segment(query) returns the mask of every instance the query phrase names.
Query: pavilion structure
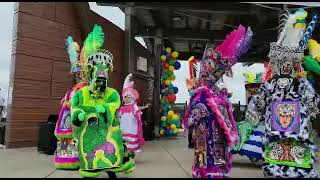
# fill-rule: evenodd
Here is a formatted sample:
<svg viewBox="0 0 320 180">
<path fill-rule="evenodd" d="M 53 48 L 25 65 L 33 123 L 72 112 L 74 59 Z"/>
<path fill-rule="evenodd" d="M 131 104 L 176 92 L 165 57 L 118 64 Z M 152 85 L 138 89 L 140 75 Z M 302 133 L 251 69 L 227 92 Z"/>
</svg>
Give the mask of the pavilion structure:
<svg viewBox="0 0 320 180">
<path fill-rule="evenodd" d="M 269 49 L 269 43 L 277 39 L 278 32 L 279 18 L 286 8 L 291 12 L 303 6 L 310 14 L 318 7 L 308 4 L 304 6 L 286 3 L 262 4 L 264 3 L 224 2 L 144 2 L 122 2 L 110 1 L 108 2 L 97 2 L 97 6 L 110 6 L 119 7 L 125 14 L 125 31 L 124 64 L 123 70 L 125 74 L 132 73 L 153 81 L 153 110 L 149 116 L 152 120 L 155 128 L 152 128 L 157 136 L 159 133 L 158 127 L 160 123 L 159 103 L 160 99 L 160 59 L 161 49 L 165 47 L 170 47 L 179 52 L 180 54 L 178 59 L 186 60 L 191 56 L 198 58 L 202 58 L 202 54 L 207 43 L 214 45 L 224 40 L 226 35 L 241 24 L 245 26 L 250 26 L 254 34 L 252 47 L 249 51 L 240 61 L 249 64 L 257 62 L 263 62 L 267 56 Z M 146 43 L 148 51 L 152 54 L 153 62 L 153 72 L 143 73 L 136 71 L 133 62 L 136 58 L 133 42 L 135 37 L 142 37 Z M 319 35 L 319 28 L 313 35 Z"/>
</svg>

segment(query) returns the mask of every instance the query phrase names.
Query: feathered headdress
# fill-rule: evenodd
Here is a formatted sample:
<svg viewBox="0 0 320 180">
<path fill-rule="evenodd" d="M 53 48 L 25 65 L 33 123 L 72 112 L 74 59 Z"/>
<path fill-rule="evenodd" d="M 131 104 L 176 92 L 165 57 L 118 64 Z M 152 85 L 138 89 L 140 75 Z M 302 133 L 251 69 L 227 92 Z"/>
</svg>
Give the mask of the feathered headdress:
<svg viewBox="0 0 320 180">
<path fill-rule="evenodd" d="M 123 89 L 128 88 L 133 88 L 134 86 L 134 81 L 132 81 L 132 76 L 133 76 L 131 72 L 128 76 L 127 74 L 127 78 L 126 76 L 123 86 Z"/>
<path fill-rule="evenodd" d="M 110 69 L 112 72 L 113 64 L 113 56 L 111 52 L 107 50 L 103 49 L 104 42 L 104 38 L 105 36 L 102 27 L 98 25 L 95 25 L 92 32 L 90 32 L 84 42 L 84 45 L 80 55 L 80 60 L 84 62 L 84 64 L 93 64 L 94 62 L 98 62 L 107 65 Z"/>
<path fill-rule="evenodd" d="M 231 66 L 235 64 L 240 57 L 242 55 L 247 52 L 251 44 L 253 33 L 250 27 L 246 28 L 248 29 L 246 30 L 245 26 L 239 25 L 239 27 L 229 34 L 226 38 L 224 42 L 219 45 L 214 49 L 219 52 L 220 52 L 222 60 L 223 59 L 228 60 Z"/>
<path fill-rule="evenodd" d="M 232 76 L 232 72 L 231 67 L 239 60 L 240 56 L 247 52 L 250 47 L 253 35 L 250 27 L 246 29 L 243 25 L 239 25 L 239 27 L 231 32 L 226 38 L 223 43 L 219 45 L 214 49 L 207 46 L 205 50 L 203 58 L 200 62 L 201 63 L 200 72 L 200 77 L 206 81 L 209 81 L 214 83 L 218 81 L 225 74 L 228 76 Z M 210 65 L 206 67 L 203 63 L 209 63 Z"/>
<path fill-rule="evenodd" d="M 127 96 L 128 96 L 133 97 L 136 102 L 140 97 L 139 93 L 134 89 L 134 85 L 133 76 L 131 72 L 125 79 L 123 86 L 122 95 L 123 98 Z"/>
<path fill-rule="evenodd" d="M 80 47 L 78 43 L 73 40 L 72 36 L 68 36 L 65 40 L 66 49 L 69 56 L 69 58 L 71 65 L 71 73 L 75 73 L 81 71 L 81 70 L 78 64 L 79 56 Z"/>
<path fill-rule="evenodd" d="M 305 34 L 306 25 L 305 20 L 307 16 L 307 12 L 301 8 L 293 14 L 289 14 L 285 21 L 285 24 L 278 38 L 277 42 L 270 43 L 270 51 L 268 55 L 270 60 L 270 64 L 272 71 L 272 75 L 281 75 L 280 71 L 281 67 L 284 63 L 289 62 L 295 65 L 296 73 L 302 74 L 303 70 L 300 64 L 300 62 L 304 56 L 304 50 L 301 46 L 301 40 Z"/>
<path fill-rule="evenodd" d="M 86 60 L 87 59 L 89 55 L 96 53 L 97 51 L 103 47 L 104 41 L 104 33 L 102 27 L 98 25 L 95 25 L 92 32 L 90 32 L 84 42 L 84 52 L 83 50 L 84 56 L 84 60 Z"/>
</svg>

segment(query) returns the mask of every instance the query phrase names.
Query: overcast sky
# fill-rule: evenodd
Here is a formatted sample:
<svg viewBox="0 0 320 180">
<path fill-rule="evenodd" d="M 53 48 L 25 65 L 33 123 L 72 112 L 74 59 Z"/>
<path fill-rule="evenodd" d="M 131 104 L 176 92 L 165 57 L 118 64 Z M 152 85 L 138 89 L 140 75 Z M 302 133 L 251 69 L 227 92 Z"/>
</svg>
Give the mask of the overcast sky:
<svg viewBox="0 0 320 180">
<path fill-rule="evenodd" d="M 9 70 L 11 57 L 12 37 L 13 20 L 14 8 L 14 2 L 0 2 L 0 11 L 1 23 L 2 25 L 0 29 L 0 87 L 2 90 L 0 93 L 0 97 L 4 97 L 5 99 L 7 98 L 9 82 Z"/>
<path fill-rule="evenodd" d="M 11 57 L 12 35 L 13 22 L 14 4 L 13 2 L 0 2 L 0 14 L 2 26 L 0 29 L 0 86 L 3 90 L 0 92 L 0 96 L 7 98 L 8 83 L 9 77 L 9 69 Z M 242 67 L 242 64 L 237 64 L 233 67 L 234 73 L 234 78 L 225 78 L 225 86 L 234 94 L 230 101 L 235 102 L 241 101 L 241 104 L 245 104 L 246 100 L 245 99 L 244 78 L 242 74 L 244 71 L 255 72 L 264 72 L 263 64 L 257 64 L 250 67 Z M 115 7 L 100 7 L 96 5 L 96 3 L 89 2 L 90 8 L 97 13 L 110 21 L 119 27 L 124 31 L 125 18 L 124 14 L 119 8 Z M 183 103 L 187 101 L 189 97 L 185 84 L 185 78 L 189 76 L 188 62 L 181 62 L 181 68 L 175 72 L 176 78 L 174 84 L 179 88 L 179 92 L 177 95 L 177 103 Z M 145 46 L 144 41 L 140 38 L 136 38 L 140 43 Z"/>
</svg>

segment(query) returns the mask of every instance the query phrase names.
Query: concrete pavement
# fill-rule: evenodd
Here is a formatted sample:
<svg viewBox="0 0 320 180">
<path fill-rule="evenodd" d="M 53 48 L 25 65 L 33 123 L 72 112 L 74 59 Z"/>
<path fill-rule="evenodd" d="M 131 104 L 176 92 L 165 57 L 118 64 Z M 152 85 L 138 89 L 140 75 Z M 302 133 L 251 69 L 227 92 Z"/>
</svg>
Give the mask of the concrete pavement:
<svg viewBox="0 0 320 180">
<path fill-rule="evenodd" d="M 118 177 L 127 178 L 144 178 L 142 177 L 158 178 L 162 177 L 169 178 L 186 178 L 191 177 L 191 168 L 193 160 L 193 150 L 187 148 L 187 138 L 183 137 L 177 137 L 175 138 L 163 138 L 152 141 L 147 141 L 143 148 L 142 152 L 136 155 L 136 169 L 131 174 L 118 174 Z M 31 148 L 0 149 L 0 178 L 45 178 L 79 178 L 79 171 L 56 170 L 52 162 L 53 156 L 38 153 L 36 147 Z M 233 168 L 231 173 L 231 177 L 246 177 L 250 178 L 259 177 L 264 177 L 260 168 L 252 164 L 248 159 L 248 158 L 235 155 L 233 162 Z M 100 176 L 99 178 L 106 178 L 109 176 L 105 174 Z"/>
</svg>

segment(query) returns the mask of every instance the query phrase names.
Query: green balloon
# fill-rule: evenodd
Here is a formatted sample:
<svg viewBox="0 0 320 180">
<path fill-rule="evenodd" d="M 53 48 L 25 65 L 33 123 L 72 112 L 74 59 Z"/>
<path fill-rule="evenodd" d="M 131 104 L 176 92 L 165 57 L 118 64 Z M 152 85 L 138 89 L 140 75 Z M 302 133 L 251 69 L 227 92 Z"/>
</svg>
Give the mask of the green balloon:
<svg viewBox="0 0 320 180">
<path fill-rule="evenodd" d="M 165 104 L 165 101 L 162 99 L 160 99 L 160 103 L 163 104 Z"/>
<path fill-rule="evenodd" d="M 172 60 L 170 60 L 169 63 L 169 65 L 174 65 L 176 63 Z"/>
<path fill-rule="evenodd" d="M 167 75 L 169 74 L 164 74 L 163 77 L 164 80 L 167 80 L 169 76 Z"/>
<path fill-rule="evenodd" d="M 166 127 L 167 125 L 167 124 L 164 120 L 162 123 L 162 127 Z"/>
<path fill-rule="evenodd" d="M 172 76 L 173 74 L 173 72 L 172 71 L 168 71 L 167 75 L 168 73 L 168 76 Z"/>
</svg>

